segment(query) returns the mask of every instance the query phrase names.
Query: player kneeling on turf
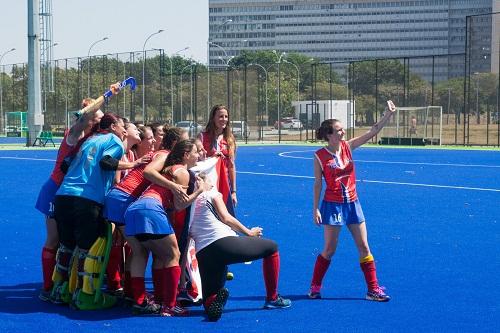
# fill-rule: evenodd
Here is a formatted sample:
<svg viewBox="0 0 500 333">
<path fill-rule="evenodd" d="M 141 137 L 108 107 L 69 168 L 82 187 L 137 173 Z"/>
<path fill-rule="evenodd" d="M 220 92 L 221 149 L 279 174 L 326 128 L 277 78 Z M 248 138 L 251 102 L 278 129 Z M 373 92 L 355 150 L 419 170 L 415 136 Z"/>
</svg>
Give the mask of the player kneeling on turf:
<svg viewBox="0 0 500 333">
<path fill-rule="evenodd" d="M 267 295 L 264 305 L 265 309 L 285 308 L 290 307 L 291 301 L 280 296 L 277 292 L 280 259 L 277 245 L 274 241 L 262 238 L 262 228 L 256 227 L 248 229 L 228 212 L 221 195 L 214 187 L 212 190 L 204 192 L 199 196 L 192 207 L 194 211 L 190 228 L 190 236 L 195 240 L 196 253 L 202 282 L 203 302 L 209 321 L 217 321 L 221 317 L 224 306 L 229 296 L 229 291 L 224 287 L 227 269 L 227 265 L 245 262 L 263 258 L 263 272 Z M 239 232 L 245 235 L 240 237 L 235 232 Z"/>
</svg>

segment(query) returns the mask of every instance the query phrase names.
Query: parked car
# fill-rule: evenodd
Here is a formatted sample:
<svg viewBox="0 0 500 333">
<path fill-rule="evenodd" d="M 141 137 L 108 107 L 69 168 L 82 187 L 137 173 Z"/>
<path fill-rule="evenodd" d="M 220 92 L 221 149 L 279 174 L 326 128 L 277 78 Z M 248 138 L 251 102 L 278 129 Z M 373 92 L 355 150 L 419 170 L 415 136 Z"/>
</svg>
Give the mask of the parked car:
<svg viewBox="0 0 500 333">
<path fill-rule="evenodd" d="M 231 129 L 233 134 L 236 138 L 240 138 L 245 139 L 249 137 L 249 129 L 247 123 L 244 121 L 231 121 Z"/>
<path fill-rule="evenodd" d="M 199 124 L 195 122 L 191 121 L 180 121 L 175 124 L 175 126 L 180 128 L 185 129 L 190 137 L 194 137 L 203 130 L 203 127 Z"/>
<path fill-rule="evenodd" d="M 303 125 L 301 121 L 297 119 L 289 117 L 285 117 L 287 118 L 282 118 L 280 122 L 282 130 L 283 129 L 289 129 L 293 130 L 294 129 L 299 130 L 303 128 Z M 276 121 L 273 128 L 278 129 L 278 121 Z"/>
</svg>

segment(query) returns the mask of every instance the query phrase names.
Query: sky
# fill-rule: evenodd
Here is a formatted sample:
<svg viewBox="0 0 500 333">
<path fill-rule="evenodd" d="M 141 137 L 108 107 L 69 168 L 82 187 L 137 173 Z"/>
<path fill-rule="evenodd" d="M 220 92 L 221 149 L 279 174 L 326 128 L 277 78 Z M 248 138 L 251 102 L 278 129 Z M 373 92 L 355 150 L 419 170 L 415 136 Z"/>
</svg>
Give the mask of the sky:
<svg viewBox="0 0 500 333">
<path fill-rule="evenodd" d="M 149 35 L 161 29 L 166 30 L 162 33 L 154 36 L 148 41 L 146 49 L 163 48 L 168 56 L 186 47 L 190 48 L 179 55 L 194 59 L 199 62 L 206 63 L 206 42 L 208 38 L 208 0 L 148 0 L 136 1 L 128 0 L 114 1 L 92 0 L 52 0 L 53 39 L 58 45 L 54 47 L 54 59 L 86 56 L 92 43 L 105 37 L 110 38 L 97 44 L 91 50 L 92 55 L 142 50 L 144 42 Z M 28 42 L 27 37 L 27 8 L 28 0 L 0 0 L 0 55 L 12 48 L 17 49 L 4 57 L 2 64 L 22 63 L 27 61 Z"/>
</svg>

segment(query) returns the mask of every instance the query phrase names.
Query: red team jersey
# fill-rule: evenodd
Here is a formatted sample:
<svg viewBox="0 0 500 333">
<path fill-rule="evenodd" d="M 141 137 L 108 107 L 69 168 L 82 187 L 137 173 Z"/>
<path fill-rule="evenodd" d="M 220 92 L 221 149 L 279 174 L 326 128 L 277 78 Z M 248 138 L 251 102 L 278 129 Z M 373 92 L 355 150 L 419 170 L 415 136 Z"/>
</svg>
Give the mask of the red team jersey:
<svg viewBox="0 0 500 333">
<path fill-rule="evenodd" d="M 78 141 L 76 145 L 70 146 L 67 142 L 67 137 L 69 133 L 69 129 L 65 131 L 64 136 L 57 154 L 56 162 L 53 170 L 50 177 L 57 185 L 61 184 L 63 180 L 65 175 L 61 169 L 61 165 L 66 157 L 76 154 L 82 144 L 92 133 L 87 134 L 83 138 Z"/>
<path fill-rule="evenodd" d="M 117 188 L 130 195 L 137 198 L 142 194 L 151 183 L 151 182 L 144 178 L 144 170 L 147 164 L 143 164 L 133 169 L 124 177 L 120 183 L 116 185 L 116 189 Z M 145 156 L 149 156 L 153 159 L 157 154 L 162 153 L 169 153 L 169 150 L 162 150 L 158 151 L 154 151 L 150 152 Z"/>
<path fill-rule="evenodd" d="M 204 148 L 207 152 L 207 157 L 209 157 L 214 156 L 217 151 L 221 152 L 225 157 L 229 157 L 229 147 L 227 142 L 222 136 L 222 140 L 213 140 L 213 138 L 206 132 L 201 132 L 200 134 L 202 143 Z"/>
<path fill-rule="evenodd" d="M 173 196 L 172 192 L 168 189 L 159 185 L 151 184 L 145 191 L 143 194 L 143 197 L 148 197 L 153 198 L 159 201 L 162 205 L 164 209 L 170 209 L 174 208 L 173 201 Z M 171 174 L 175 173 L 179 169 L 184 167 L 180 165 L 174 165 L 171 170 Z M 169 180 L 173 180 L 169 173 L 163 176 Z"/>
<path fill-rule="evenodd" d="M 339 156 L 331 152 L 325 147 L 320 149 L 315 152 L 315 156 L 319 161 L 327 187 L 325 191 L 324 201 L 340 203 L 348 203 L 357 200 L 356 186 L 356 182 L 354 164 L 351 151 L 349 145 L 346 141 L 341 141 L 340 145 L 341 148 Z"/>
</svg>

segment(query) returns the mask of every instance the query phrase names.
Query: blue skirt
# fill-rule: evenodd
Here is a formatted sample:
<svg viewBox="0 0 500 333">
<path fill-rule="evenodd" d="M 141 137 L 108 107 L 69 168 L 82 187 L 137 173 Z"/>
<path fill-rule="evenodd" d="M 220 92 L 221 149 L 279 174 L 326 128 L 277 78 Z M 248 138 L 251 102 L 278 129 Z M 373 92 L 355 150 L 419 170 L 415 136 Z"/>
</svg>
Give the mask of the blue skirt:
<svg viewBox="0 0 500 333">
<path fill-rule="evenodd" d="M 160 202 L 154 198 L 146 197 L 141 197 L 130 205 L 125 212 L 125 232 L 127 236 L 134 236 L 138 234 L 163 234 L 167 235 L 175 233 L 168 219 L 167 215 Z"/>
<path fill-rule="evenodd" d="M 41 189 L 38 196 L 35 206 L 36 209 L 38 210 L 48 218 L 54 218 L 54 205 L 55 195 L 59 187 L 50 177 L 44 184 Z"/>
<path fill-rule="evenodd" d="M 136 198 L 125 192 L 117 188 L 113 188 L 106 196 L 105 199 L 103 213 L 103 217 L 109 221 L 121 226 L 125 224 L 125 220 L 124 216 L 126 211 L 128 207 Z"/>
<path fill-rule="evenodd" d="M 329 225 L 340 226 L 350 224 L 359 224 L 365 222 L 365 219 L 359 200 L 355 200 L 354 202 L 346 203 L 340 203 L 325 201 L 322 202 L 320 209 L 321 216 L 323 225 Z"/>
</svg>

